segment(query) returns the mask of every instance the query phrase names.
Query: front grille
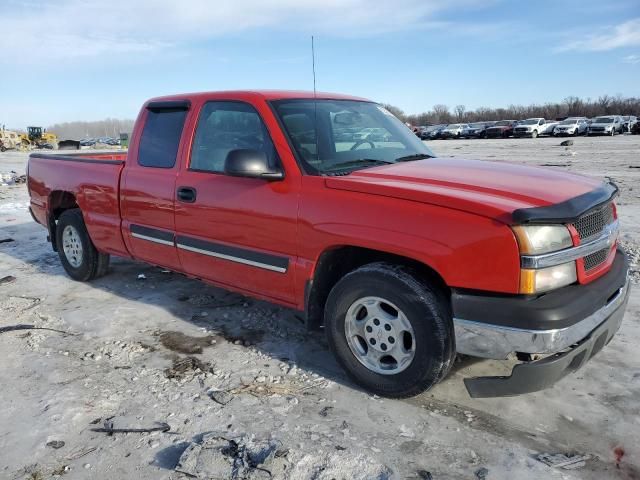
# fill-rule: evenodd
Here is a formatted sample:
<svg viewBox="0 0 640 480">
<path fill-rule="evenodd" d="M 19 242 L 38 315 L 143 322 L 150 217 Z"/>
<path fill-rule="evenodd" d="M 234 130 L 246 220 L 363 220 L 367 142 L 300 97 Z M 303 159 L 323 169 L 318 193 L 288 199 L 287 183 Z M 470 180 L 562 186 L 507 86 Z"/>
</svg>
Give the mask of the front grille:
<svg viewBox="0 0 640 480">
<path fill-rule="evenodd" d="M 580 217 L 573 225 L 577 231 L 581 241 L 600 234 L 606 226 L 613 222 L 613 204 L 609 202 L 590 211 Z"/>
<path fill-rule="evenodd" d="M 594 253 L 584 257 L 584 268 L 587 273 L 591 270 L 602 264 L 602 263 L 606 261 L 609 251 L 609 250 L 605 248 Z"/>
</svg>

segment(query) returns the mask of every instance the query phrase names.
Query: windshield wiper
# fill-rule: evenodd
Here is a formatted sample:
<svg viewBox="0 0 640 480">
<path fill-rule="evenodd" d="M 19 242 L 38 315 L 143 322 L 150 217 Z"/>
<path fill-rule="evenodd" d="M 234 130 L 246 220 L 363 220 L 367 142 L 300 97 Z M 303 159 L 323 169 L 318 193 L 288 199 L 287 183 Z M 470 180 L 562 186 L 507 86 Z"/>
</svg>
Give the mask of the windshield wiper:
<svg viewBox="0 0 640 480">
<path fill-rule="evenodd" d="M 422 153 L 420 154 L 413 154 L 400 157 L 395 160 L 397 162 L 403 162 L 417 160 L 431 158 L 435 158 L 431 155 Z"/>
<path fill-rule="evenodd" d="M 330 169 L 332 170 L 335 168 L 346 168 L 354 166 L 368 166 L 366 165 L 372 166 L 390 164 L 396 163 L 392 161 L 368 158 L 363 158 L 361 159 L 357 159 L 338 163 L 331 165 Z"/>
</svg>

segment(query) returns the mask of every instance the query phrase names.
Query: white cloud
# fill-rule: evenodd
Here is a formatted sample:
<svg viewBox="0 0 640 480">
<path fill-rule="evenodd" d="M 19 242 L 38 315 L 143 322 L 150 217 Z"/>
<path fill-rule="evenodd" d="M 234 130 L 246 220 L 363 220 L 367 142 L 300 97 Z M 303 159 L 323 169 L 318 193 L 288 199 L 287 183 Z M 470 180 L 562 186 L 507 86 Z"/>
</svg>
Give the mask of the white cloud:
<svg viewBox="0 0 640 480">
<path fill-rule="evenodd" d="M 494 0 L 460 0 L 453 5 L 437 0 L 185 0 L 61 0 L 57 1 L 31 0 L 9 0 L 3 9 L 2 20 L 2 38 L 5 51 L 42 51 L 48 59 L 71 60 L 110 54 L 155 52 L 172 47 L 179 48 L 190 43 L 231 34 L 241 34 L 249 29 L 268 28 L 344 37 L 365 36 L 397 31 L 407 31 L 413 33 L 418 29 L 450 27 L 450 23 L 439 18 L 444 14 L 464 8 L 489 6 Z"/>
<path fill-rule="evenodd" d="M 636 64 L 640 64 L 640 55 L 636 55 L 632 54 L 627 56 L 622 59 L 623 62 L 626 63 L 634 65 Z"/>
<path fill-rule="evenodd" d="M 617 25 L 602 29 L 597 33 L 589 34 L 578 40 L 569 42 L 557 48 L 556 51 L 560 52 L 571 51 L 607 51 L 619 48 L 627 47 L 640 46 L 640 18 L 636 18 Z"/>
</svg>

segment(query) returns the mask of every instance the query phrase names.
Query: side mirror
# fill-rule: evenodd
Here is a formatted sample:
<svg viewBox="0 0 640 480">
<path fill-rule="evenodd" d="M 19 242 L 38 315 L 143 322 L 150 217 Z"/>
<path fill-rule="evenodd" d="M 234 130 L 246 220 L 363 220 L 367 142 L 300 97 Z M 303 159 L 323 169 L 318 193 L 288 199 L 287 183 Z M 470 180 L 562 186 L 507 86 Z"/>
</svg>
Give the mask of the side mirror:
<svg viewBox="0 0 640 480">
<path fill-rule="evenodd" d="M 275 168 L 269 165 L 268 157 L 264 152 L 251 149 L 236 149 L 229 152 L 225 160 L 224 171 L 227 175 L 240 177 L 259 178 L 267 180 L 279 180 L 284 178 L 284 173 L 279 168 Z"/>
</svg>

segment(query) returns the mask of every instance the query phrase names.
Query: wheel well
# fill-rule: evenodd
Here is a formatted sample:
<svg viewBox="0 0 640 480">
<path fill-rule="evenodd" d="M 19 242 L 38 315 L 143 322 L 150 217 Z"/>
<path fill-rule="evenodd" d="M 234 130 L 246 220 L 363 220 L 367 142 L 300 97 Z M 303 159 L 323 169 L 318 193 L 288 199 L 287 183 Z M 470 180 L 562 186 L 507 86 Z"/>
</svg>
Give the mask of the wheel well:
<svg viewBox="0 0 640 480">
<path fill-rule="evenodd" d="M 329 294 L 334 285 L 346 274 L 366 264 L 382 261 L 395 264 L 408 266 L 414 269 L 420 277 L 434 283 L 450 296 L 450 291 L 446 284 L 439 274 L 426 264 L 407 257 L 367 248 L 351 246 L 341 246 L 323 252 L 316 265 L 313 279 L 307 282 L 305 289 L 305 304 L 306 324 L 309 329 L 318 329 L 324 324 L 324 307 Z"/>
<path fill-rule="evenodd" d="M 56 237 L 56 223 L 61 214 L 65 211 L 70 209 L 79 208 L 75 195 L 70 192 L 64 191 L 52 191 L 49 197 L 49 207 L 48 222 L 49 238 L 51 242 L 53 250 L 57 252 Z"/>
</svg>

